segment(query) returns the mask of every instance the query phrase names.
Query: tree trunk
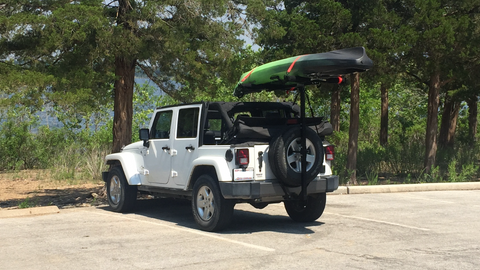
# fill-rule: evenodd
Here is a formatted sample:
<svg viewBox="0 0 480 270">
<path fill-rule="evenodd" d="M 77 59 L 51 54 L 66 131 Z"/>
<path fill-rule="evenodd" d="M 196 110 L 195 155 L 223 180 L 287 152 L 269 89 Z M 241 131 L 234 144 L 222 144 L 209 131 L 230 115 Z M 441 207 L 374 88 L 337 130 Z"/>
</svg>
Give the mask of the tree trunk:
<svg viewBox="0 0 480 270">
<path fill-rule="evenodd" d="M 351 83 L 351 103 L 350 116 L 349 139 L 347 157 L 347 169 L 350 174 L 350 179 L 353 184 L 357 185 L 356 172 L 357 153 L 358 147 L 358 140 L 359 118 L 359 73 L 355 73 L 350 75 Z"/>
<path fill-rule="evenodd" d="M 335 85 L 332 93 L 331 100 L 331 108 L 330 121 L 332 125 L 333 129 L 333 131 L 337 132 L 340 131 L 340 125 L 339 121 L 340 117 L 340 87 L 339 85 Z"/>
<path fill-rule="evenodd" d="M 439 147 L 444 148 L 453 148 L 454 144 L 454 140 L 457 122 L 460 107 L 460 103 L 453 100 L 451 96 L 447 93 L 445 97 L 444 108 L 442 115 L 440 131 L 438 142 Z"/>
<path fill-rule="evenodd" d="M 426 146 L 424 166 L 425 166 L 425 173 L 430 173 L 433 165 L 434 167 L 437 148 L 437 140 L 438 116 L 439 99 L 440 83 L 440 71 L 435 71 L 430 78 L 428 98 L 428 113 L 427 117 L 426 138 Z"/>
<path fill-rule="evenodd" d="M 439 134 L 438 139 L 438 146 L 444 149 L 447 145 L 448 132 L 450 124 L 451 117 L 451 113 L 453 108 L 453 101 L 451 97 L 447 92 L 445 96 L 444 105 L 441 122 Z"/>
<path fill-rule="evenodd" d="M 135 70 L 136 60 L 131 60 L 124 57 L 115 57 L 115 72 L 117 79 L 114 84 L 114 111 L 113 134 L 113 143 L 112 152 L 119 152 L 123 146 L 131 143 L 132 137 L 133 100 L 133 94 L 135 74 Z"/>
<path fill-rule="evenodd" d="M 478 101 L 478 97 L 475 95 L 467 100 L 468 110 L 468 114 L 469 134 L 469 140 L 471 145 L 474 145 L 476 141 L 477 125 Z"/>
<path fill-rule="evenodd" d="M 460 108 L 460 102 L 456 101 L 458 102 L 454 102 L 453 110 L 451 115 L 451 119 L 448 131 L 447 140 L 447 147 L 452 148 L 453 150 L 455 140 L 455 136 L 457 124 Z"/>
<path fill-rule="evenodd" d="M 114 83 L 114 110 L 113 133 L 113 141 L 112 152 L 119 152 L 123 146 L 131 143 L 132 137 L 133 100 L 133 95 L 135 74 L 136 58 L 130 56 L 125 52 L 118 52 L 115 58 L 115 71 L 116 79 Z M 117 25 L 122 26 L 125 33 L 133 31 L 132 26 L 129 22 L 128 17 L 132 10 L 132 7 L 129 0 L 119 0 L 118 4 Z"/>
<path fill-rule="evenodd" d="M 388 90 L 385 84 L 383 82 L 381 85 L 381 117 L 380 138 L 380 145 L 385 147 L 388 143 L 388 120 L 389 122 L 388 113 L 388 105 L 389 107 L 388 98 Z"/>
</svg>

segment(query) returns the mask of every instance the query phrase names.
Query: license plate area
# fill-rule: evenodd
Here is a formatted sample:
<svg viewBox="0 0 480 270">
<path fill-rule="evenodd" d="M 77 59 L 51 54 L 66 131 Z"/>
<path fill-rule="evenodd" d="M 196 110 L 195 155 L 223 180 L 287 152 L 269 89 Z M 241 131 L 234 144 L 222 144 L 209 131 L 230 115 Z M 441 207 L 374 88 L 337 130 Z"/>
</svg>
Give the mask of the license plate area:
<svg viewBox="0 0 480 270">
<path fill-rule="evenodd" d="M 245 169 L 234 169 L 233 172 L 233 177 L 234 181 L 245 181 L 254 180 L 254 169 L 252 168 L 247 168 Z"/>
</svg>

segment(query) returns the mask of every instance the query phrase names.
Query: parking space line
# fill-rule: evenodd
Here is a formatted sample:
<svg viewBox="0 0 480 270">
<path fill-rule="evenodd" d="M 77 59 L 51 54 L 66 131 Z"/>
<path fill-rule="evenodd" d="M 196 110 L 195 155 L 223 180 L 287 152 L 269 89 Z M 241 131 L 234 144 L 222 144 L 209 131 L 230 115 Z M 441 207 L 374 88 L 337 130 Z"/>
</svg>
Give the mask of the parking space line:
<svg viewBox="0 0 480 270">
<path fill-rule="evenodd" d="M 430 201 L 444 203 L 450 204 L 454 204 L 457 202 L 442 200 L 436 199 L 426 198 L 419 196 L 413 195 L 415 194 L 409 194 L 409 198 L 410 197 L 414 199 Z"/>
<path fill-rule="evenodd" d="M 94 211 L 85 211 L 100 215 L 109 216 L 128 220 L 137 221 L 145 223 L 164 227 L 180 231 L 187 232 L 203 236 L 208 237 L 227 242 L 247 247 L 254 249 L 270 252 L 274 252 L 275 249 L 243 242 L 230 239 L 216 235 L 212 233 L 181 227 L 164 224 L 146 220 L 138 219 L 126 216 L 106 213 Z"/>
<path fill-rule="evenodd" d="M 389 225 L 401 227 L 418 230 L 425 231 L 430 231 L 430 229 L 412 226 L 396 223 L 379 220 L 377 220 L 361 217 L 345 215 L 334 213 L 328 212 L 324 212 L 324 213 L 332 215 L 334 215 L 342 217 L 354 219 L 366 221 Z"/>
</svg>

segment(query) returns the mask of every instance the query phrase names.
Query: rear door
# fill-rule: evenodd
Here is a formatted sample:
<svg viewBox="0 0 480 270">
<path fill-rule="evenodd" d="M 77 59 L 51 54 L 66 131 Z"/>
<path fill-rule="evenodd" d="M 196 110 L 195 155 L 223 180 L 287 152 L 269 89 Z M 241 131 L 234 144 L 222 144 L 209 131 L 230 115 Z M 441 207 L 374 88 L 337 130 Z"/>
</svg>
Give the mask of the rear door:
<svg viewBox="0 0 480 270">
<path fill-rule="evenodd" d="M 192 161 L 198 157 L 198 150 L 201 124 L 200 123 L 201 119 L 200 115 L 202 107 L 202 104 L 193 104 L 180 107 L 177 113 L 174 136 L 173 146 L 172 150 L 174 153 L 172 156 L 172 167 L 171 174 L 172 180 L 169 186 L 184 187 L 189 179 L 192 168 Z"/>
</svg>

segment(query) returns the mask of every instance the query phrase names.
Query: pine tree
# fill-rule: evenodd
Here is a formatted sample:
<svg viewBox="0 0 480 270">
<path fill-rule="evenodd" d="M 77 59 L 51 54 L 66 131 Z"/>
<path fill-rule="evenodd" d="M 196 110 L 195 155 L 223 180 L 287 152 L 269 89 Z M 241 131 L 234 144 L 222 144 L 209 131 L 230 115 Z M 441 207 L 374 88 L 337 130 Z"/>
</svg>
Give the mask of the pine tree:
<svg viewBox="0 0 480 270">
<path fill-rule="evenodd" d="M 244 41 L 237 38 L 241 29 L 237 14 L 241 11 L 232 2 L 224 0 L 162 1 L 147 0 L 143 1 L 121 0 L 107 2 L 100 0 L 81 0 L 72 2 L 67 0 L 51 1 L 31 0 L 21 1 L 5 0 L 0 6 L 0 71 L 5 79 L 1 86 L 6 95 L 19 91 L 24 103 L 34 99 L 36 104 L 43 96 L 54 103 L 58 110 L 76 115 L 84 113 L 110 101 L 114 96 L 113 152 L 119 151 L 122 146 L 130 143 L 132 137 L 133 91 L 136 68 L 140 66 L 154 77 L 158 85 L 164 92 L 180 99 L 191 96 L 198 91 L 214 91 L 221 74 L 227 73 L 225 66 Z M 36 80 L 27 77 L 35 76 Z"/>
</svg>

